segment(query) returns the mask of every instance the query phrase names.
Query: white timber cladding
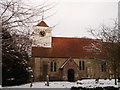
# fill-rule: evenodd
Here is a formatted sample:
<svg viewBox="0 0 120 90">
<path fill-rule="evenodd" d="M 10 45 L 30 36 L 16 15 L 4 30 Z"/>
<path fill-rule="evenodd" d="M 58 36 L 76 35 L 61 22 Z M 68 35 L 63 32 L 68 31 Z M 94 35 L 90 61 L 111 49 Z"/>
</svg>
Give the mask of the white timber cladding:
<svg viewBox="0 0 120 90">
<path fill-rule="evenodd" d="M 33 28 L 33 33 L 32 37 L 33 41 L 32 43 L 32 47 L 40 47 L 51 48 L 52 39 L 51 35 L 52 37 L 51 33 L 52 29 L 53 28 L 49 27 L 35 26 Z M 42 36 L 41 37 L 40 32 L 43 31 L 45 32 L 44 36 Z"/>
<path fill-rule="evenodd" d="M 120 30 L 120 0 L 118 3 L 118 27 Z M 120 33 L 120 32 L 119 31 L 119 33 Z"/>
</svg>

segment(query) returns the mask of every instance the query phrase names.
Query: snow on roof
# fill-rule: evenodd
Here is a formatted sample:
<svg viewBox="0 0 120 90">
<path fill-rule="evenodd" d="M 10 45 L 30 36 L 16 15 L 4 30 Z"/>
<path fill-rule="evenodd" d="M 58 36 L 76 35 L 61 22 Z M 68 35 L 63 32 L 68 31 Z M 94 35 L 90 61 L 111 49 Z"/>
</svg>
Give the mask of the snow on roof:
<svg viewBox="0 0 120 90">
<path fill-rule="evenodd" d="M 60 68 L 61 69 L 69 62 L 70 58 L 67 60 L 66 60 Z"/>
</svg>

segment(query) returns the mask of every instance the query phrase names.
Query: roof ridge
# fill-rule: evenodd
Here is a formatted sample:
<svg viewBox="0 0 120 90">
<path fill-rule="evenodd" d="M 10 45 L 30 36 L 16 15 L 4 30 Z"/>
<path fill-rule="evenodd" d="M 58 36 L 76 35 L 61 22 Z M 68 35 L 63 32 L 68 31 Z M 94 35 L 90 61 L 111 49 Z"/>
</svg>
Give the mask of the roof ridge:
<svg viewBox="0 0 120 90">
<path fill-rule="evenodd" d="M 86 40 L 84 39 L 89 40 L 95 40 L 97 39 L 87 38 L 82 38 L 70 37 L 53 37 L 51 38 L 55 38 L 68 39 L 81 39 Z"/>
</svg>

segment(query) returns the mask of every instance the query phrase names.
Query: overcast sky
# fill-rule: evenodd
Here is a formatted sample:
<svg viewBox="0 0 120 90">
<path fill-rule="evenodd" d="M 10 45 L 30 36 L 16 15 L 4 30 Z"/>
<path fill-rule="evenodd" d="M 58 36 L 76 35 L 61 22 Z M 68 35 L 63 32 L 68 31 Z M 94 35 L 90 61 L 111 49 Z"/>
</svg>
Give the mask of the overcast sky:
<svg viewBox="0 0 120 90">
<path fill-rule="evenodd" d="M 82 37 L 86 36 L 87 37 L 91 37 L 88 32 L 88 28 L 96 28 L 100 26 L 102 24 L 111 25 L 109 24 L 113 23 L 113 20 L 117 19 L 118 15 L 118 1 L 120 0 L 49 0 L 49 2 L 53 1 L 57 3 L 57 5 L 54 9 L 53 11 L 57 11 L 53 16 L 45 20 L 48 25 L 51 26 L 57 25 L 56 26 L 53 30 L 52 35 L 54 36 L 71 37 Z M 30 0 L 34 3 L 38 4 L 41 1 L 39 0 Z"/>
</svg>

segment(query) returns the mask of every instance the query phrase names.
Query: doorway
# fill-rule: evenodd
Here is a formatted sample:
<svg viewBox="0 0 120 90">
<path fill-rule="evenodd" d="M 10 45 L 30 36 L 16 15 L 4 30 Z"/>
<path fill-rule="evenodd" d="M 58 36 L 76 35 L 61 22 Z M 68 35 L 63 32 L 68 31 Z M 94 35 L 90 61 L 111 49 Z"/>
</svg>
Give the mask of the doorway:
<svg viewBox="0 0 120 90">
<path fill-rule="evenodd" d="M 73 82 L 74 82 L 74 70 L 73 69 L 69 69 L 68 72 L 68 81 Z"/>
</svg>

